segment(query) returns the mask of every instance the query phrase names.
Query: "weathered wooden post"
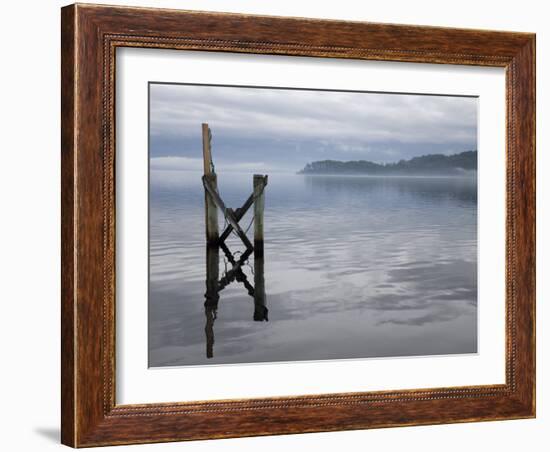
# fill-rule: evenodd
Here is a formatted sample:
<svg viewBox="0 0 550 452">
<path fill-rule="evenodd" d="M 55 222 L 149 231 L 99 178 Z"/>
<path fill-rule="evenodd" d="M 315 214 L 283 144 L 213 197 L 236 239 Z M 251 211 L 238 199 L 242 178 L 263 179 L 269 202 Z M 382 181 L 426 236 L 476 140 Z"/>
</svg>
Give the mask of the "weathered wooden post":
<svg viewBox="0 0 550 452">
<path fill-rule="evenodd" d="M 214 334 L 213 327 L 219 300 L 218 282 L 219 278 L 219 248 L 218 212 L 212 194 L 205 189 L 205 207 L 206 247 L 206 278 L 205 309 L 206 321 L 205 330 L 207 342 L 206 353 L 208 359 L 213 357 Z M 211 142 L 211 133 L 208 124 L 202 123 L 202 130 L 203 158 L 204 172 L 204 176 L 213 188 L 217 189 L 217 175 L 212 171 Z"/>
<path fill-rule="evenodd" d="M 263 258 L 264 252 L 264 214 L 265 200 L 264 189 L 267 184 L 267 176 L 259 175 L 254 175 L 253 178 L 254 213 L 254 258 Z"/>
<path fill-rule="evenodd" d="M 206 235 L 207 244 L 213 246 L 217 246 L 219 237 L 218 224 L 218 215 L 217 208 L 212 195 L 205 189 L 205 213 Z M 217 190 L 217 176 L 212 170 L 211 143 L 211 133 L 208 124 L 204 123 L 202 125 L 203 162 L 204 168 L 204 176 L 207 180 L 213 189 Z"/>
<path fill-rule="evenodd" d="M 264 190 L 267 183 L 267 176 L 259 175 L 254 175 L 253 180 L 254 214 L 254 302 L 255 306 L 253 319 L 256 321 L 268 320 L 268 310 L 266 306 L 265 277 L 264 279 L 264 219 L 265 197 Z"/>
</svg>

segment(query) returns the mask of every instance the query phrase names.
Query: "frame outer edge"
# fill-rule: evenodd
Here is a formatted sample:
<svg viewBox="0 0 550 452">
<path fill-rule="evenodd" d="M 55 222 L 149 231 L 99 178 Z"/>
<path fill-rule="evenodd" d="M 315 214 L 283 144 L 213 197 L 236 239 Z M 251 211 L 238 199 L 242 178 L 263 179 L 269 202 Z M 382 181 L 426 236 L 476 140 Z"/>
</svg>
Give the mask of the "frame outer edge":
<svg viewBox="0 0 550 452">
<path fill-rule="evenodd" d="M 531 342 L 533 361 L 532 390 L 531 389 L 532 405 L 532 415 L 536 418 L 536 407 L 537 403 L 536 392 L 537 383 L 536 372 L 536 321 L 537 317 L 536 304 L 536 230 L 536 164 L 536 75 L 536 34 L 534 34 L 532 41 L 532 85 L 531 89 L 532 93 L 532 144 L 533 166 L 532 170 L 533 196 L 533 212 L 532 227 L 533 241 L 532 245 L 533 249 L 533 269 L 531 277 L 532 281 L 533 298 L 532 305 L 532 321 L 533 321 Z"/>
<path fill-rule="evenodd" d="M 536 123 L 536 35 L 532 33 L 528 42 L 516 56 L 513 63 L 517 68 L 517 91 L 518 119 L 516 124 L 518 157 L 517 164 L 518 187 L 514 194 L 517 198 L 517 251 L 518 255 L 517 270 L 517 303 L 521 306 L 518 310 L 517 326 L 521 329 L 518 332 L 518 366 L 523 378 L 518 393 L 527 417 L 536 417 L 536 342 L 535 338 L 536 328 L 536 137 L 535 133 Z"/>
<path fill-rule="evenodd" d="M 61 158 L 61 316 L 61 443 L 75 448 L 77 444 L 76 381 L 76 288 L 75 229 L 76 208 L 75 210 L 76 164 L 76 117 L 77 113 L 76 94 L 76 5 L 71 5 L 61 8 Z"/>
<path fill-rule="evenodd" d="M 405 407 L 411 418 L 397 414 L 383 422 L 365 415 L 372 410 L 387 414 L 382 404 L 358 405 L 343 403 L 329 407 L 321 403 L 303 411 L 290 407 L 272 413 L 269 407 L 260 408 L 253 417 L 252 407 L 244 406 L 233 419 L 223 407 L 208 413 L 140 413 L 121 415 L 108 402 L 105 381 L 111 379 L 114 368 L 102 361 L 112 345 L 108 337 L 111 319 L 100 313 L 101 297 L 111 285 L 98 286 L 100 279 L 105 285 L 105 272 L 102 280 L 98 263 L 109 258 L 99 249 L 97 240 L 105 230 L 105 217 L 101 217 L 97 207 L 104 202 L 112 186 L 98 181 L 105 177 L 106 156 L 100 152 L 100 129 L 107 136 L 110 129 L 103 121 L 107 112 L 100 88 L 103 79 L 98 70 L 105 61 L 104 37 L 113 31 L 150 35 L 156 29 L 169 36 L 181 36 L 180 15 L 175 23 L 166 10 L 121 8 L 96 5 L 72 5 L 62 8 L 62 160 L 62 325 L 62 443 L 74 447 L 297 433 L 488 420 L 534 417 L 534 317 L 534 263 L 535 252 L 534 219 L 535 181 L 534 128 L 535 48 L 534 35 L 509 33 L 483 32 L 473 40 L 474 46 L 488 36 L 496 43 L 495 54 L 499 59 L 487 60 L 484 52 L 479 62 L 461 54 L 451 58 L 452 49 L 446 47 L 441 58 L 423 50 L 420 56 L 406 57 L 407 53 L 418 55 L 399 39 L 399 32 L 407 33 L 415 27 L 371 24 L 377 37 L 375 42 L 388 39 L 388 27 L 402 51 L 384 50 L 392 61 L 411 61 L 506 66 L 513 60 L 517 69 L 516 115 L 514 140 L 518 154 L 514 172 L 517 183 L 513 196 L 519 205 L 514 216 L 518 232 L 517 287 L 516 298 L 518 302 L 517 331 L 519 384 L 514 394 L 504 394 L 493 401 L 469 395 L 469 415 L 459 416 L 456 405 L 460 397 L 449 395 L 430 401 L 411 400 Z M 258 53 L 270 53 L 272 48 L 287 54 L 284 42 L 260 42 L 270 32 L 253 28 L 260 43 L 267 46 Z M 223 14 L 201 13 L 196 22 L 182 19 L 191 34 L 203 22 L 228 18 Z M 210 50 L 236 52 L 251 50 L 239 41 L 225 41 L 229 46 Z M 295 53 L 310 56 L 315 53 L 315 35 Z M 327 49 L 327 53 L 353 58 L 347 51 L 358 44 L 352 41 L 351 47 Z M 455 30 L 462 37 L 457 48 L 471 46 L 471 32 Z M 247 31 L 234 29 L 235 38 L 247 37 Z M 281 24 L 306 22 L 296 19 L 280 19 Z M 442 414 L 438 412 L 446 403 L 455 407 Z M 257 415 L 268 421 L 261 429 L 257 424 Z M 142 12 L 151 12 L 151 20 L 143 22 Z M 301 422 L 305 412 L 311 414 L 309 423 Z M 209 41 L 199 29 L 199 41 Z M 354 36 L 363 32 L 345 29 Z M 475 407 L 483 412 L 474 416 Z M 379 59 L 360 55 L 360 59 Z M 289 422 L 298 420 L 297 425 L 289 426 Z M 157 42 L 165 38 L 152 36 Z"/>
</svg>

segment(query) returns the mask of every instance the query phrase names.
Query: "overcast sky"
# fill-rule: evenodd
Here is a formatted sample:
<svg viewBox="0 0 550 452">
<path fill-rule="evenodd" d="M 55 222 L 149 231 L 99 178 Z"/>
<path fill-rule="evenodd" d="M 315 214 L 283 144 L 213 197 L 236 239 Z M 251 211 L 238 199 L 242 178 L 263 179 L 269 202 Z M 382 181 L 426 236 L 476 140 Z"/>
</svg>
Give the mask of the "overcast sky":
<svg viewBox="0 0 550 452">
<path fill-rule="evenodd" d="M 212 144 L 214 161 L 218 169 L 228 171 L 297 171 L 309 162 L 317 160 L 368 160 L 376 162 L 392 162 L 421 155 L 436 153 L 450 154 L 477 149 L 477 98 L 415 95 L 363 93 L 254 88 L 150 84 L 150 146 L 151 168 L 158 169 L 202 170 L 201 122 L 209 123 L 213 136 Z"/>
</svg>

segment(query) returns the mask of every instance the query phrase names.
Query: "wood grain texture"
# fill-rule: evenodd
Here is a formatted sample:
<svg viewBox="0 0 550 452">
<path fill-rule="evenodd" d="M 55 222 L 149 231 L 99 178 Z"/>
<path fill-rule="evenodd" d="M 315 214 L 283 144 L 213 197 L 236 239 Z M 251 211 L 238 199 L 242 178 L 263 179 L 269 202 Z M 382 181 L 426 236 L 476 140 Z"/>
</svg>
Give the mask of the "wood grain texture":
<svg viewBox="0 0 550 452">
<path fill-rule="evenodd" d="M 61 145 L 61 239 L 61 255 L 62 259 L 61 288 L 62 317 L 61 322 L 61 388 L 62 392 L 61 409 L 63 416 L 61 439 L 64 444 L 75 444 L 75 412 L 76 388 L 74 384 L 75 370 L 74 352 L 75 326 L 74 317 L 77 309 L 72 305 L 76 300 L 74 292 L 74 254 L 75 246 L 74 189 L 75 127 L 75 63 L 74 52 L 76 43 L 74 37 L 74 8 L 62 9 L 61 49 L 62 93 L 61 104 L 62 116 Z"/>
<path fill-rule="evenodd" d="M 289 18 L 285 18 L 76 4 L 62 9 L 62 412 L 62 443 L 76 447 L 337 430 L 534 417 L 535 410 L 535 36 L 531 34 Z M 397 61 L 506 67 L 507 142 L 506 147 L 507 181 L 506 260 L 506 384 L 501 385 L 234 400 L 121 406 L 115 404 L 115 130 L 114 99 L 116 48 L 124 46 Z"/>
</svg>

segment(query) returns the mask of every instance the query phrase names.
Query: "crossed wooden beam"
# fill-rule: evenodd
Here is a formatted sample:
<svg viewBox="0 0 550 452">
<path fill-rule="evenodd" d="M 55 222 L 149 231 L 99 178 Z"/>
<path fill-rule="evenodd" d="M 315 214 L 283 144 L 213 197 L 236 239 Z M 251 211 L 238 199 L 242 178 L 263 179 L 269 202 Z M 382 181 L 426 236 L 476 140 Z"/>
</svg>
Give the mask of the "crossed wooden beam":
<svg viewBox="0 0 550 452">
<path fill-rule="evenodd" d="M 254 247 L 248 238 L 246 234 L 239 225 L 240 220 L 253 203 L 254 194 L 248 197 L 252 199 L 247 207 L 248 201 L 240 208 L 235 211 L 232 209 L 226 207 L 224 202 L 220 196 L 217 190 L 214 186 L 215 179 L 206 175 L 203 175 L 203 184 L 207 193 L 211 198 L 215 206 L 221 210 L 228 223 L 228 225 L 221 235 L 217 238 L 218 245 L 224 242 L 233 230 L 235 231 L 245 246 L 247 250 L 254 250 Z"/>
</svg>

